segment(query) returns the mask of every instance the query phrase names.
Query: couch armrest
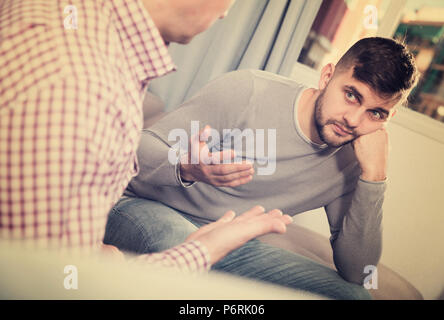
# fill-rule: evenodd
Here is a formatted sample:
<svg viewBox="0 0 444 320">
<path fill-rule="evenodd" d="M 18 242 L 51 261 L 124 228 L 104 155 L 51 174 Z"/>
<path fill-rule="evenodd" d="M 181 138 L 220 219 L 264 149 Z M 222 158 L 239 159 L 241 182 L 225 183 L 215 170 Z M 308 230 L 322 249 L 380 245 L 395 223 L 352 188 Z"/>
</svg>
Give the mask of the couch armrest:
<svg viewBox="0 0 444 320">
<path fill-rule="evenodd" d="M 328 238 L 305 227 L 293 223 L 287 226 L 287 232 L 284 234 L 270 234 L 260 237 L 259 240 L 274 246 L 282 248 L 296 253 L 311 259 L 317 262 L 336 270 L 333 260 L 332 249 Z M 412 284 L 396 272 L 381 263 L 377 265 L 378 271 L 378 289 L 369 290 L 369 292 L 375 300 L 422 300 L 423 296 Z"/>
</svg>

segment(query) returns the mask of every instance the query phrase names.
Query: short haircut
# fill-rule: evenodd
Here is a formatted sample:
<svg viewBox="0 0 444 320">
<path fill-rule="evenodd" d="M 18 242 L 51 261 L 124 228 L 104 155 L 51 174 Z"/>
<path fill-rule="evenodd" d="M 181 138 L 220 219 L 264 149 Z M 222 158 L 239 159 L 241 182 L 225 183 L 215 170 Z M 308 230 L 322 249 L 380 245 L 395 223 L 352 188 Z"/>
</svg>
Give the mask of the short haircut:
<svg viewBox="0 0 444 320">
<path fill-rule="evenodd" d="M 377 37 L 371 37 L 362 39 L 355 43 L 341 58 L 336 66 L 339 72 L 345 71 L 353 67 L 353 77 L 358 80 L 369 85 L 374 90 L 383 98 L 395 97 L 407 98 L 408 93 L 416 86 L 419 76 L 414 58 L 412 54 L 404 44 L 392 39 Z"/>
</svg>

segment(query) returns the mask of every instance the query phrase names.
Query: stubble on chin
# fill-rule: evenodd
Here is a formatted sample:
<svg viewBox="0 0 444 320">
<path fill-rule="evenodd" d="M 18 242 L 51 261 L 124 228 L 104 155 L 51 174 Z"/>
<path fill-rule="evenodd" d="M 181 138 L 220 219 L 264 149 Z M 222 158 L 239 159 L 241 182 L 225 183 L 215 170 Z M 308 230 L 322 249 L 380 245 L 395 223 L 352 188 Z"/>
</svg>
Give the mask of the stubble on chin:
<svg viewBox="0 0 444 320">
<path fill-rule="evenodd" d="M 337 140 L 332 139 L 328 137 L 327 129 L 329 130 L 328 126 L 337 123 L 333 120 L 325 120 L 322 113 L 324 89 L 321 93 L 316 100 L 315 105 L 315 124 L 317 132 L 321 140 L 330 147 L 334 148 L 338 148 L 350 143 L 358 137 L 354 136 L 350 139 L 344 140 L 339 139 L 335 132 L 331 128 L 331 135 L 338 138 Z"/>
</svg>

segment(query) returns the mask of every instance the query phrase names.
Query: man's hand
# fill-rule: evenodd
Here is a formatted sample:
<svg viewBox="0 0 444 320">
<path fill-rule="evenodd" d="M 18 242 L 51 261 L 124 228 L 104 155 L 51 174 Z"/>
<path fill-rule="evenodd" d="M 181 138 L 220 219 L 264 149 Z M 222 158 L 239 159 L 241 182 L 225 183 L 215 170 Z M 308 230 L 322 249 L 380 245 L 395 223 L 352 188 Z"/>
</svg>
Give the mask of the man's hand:
<svg viewBox="0 0 444 320">
<path fill-rule="evenodd" d="M 102 243 L 101 245 L 100 252 L 102 254 L 117 262 L 121 262 L 125 261 L 125 258 L 123 253 L 116 247 L 112 245 L 107 245 Z"/>
<path fill-rule="evenodd" d="M 222 218 L 210 224 L 203 226 L 188 237 L 185 241 L 197 240 L 206 246 L 210 254 L 211 263 L 214 264 L 234 249 L 238 248 L 250 240 L 262 235 L 273 232 L 276 233 L 286 233 L 286 225 L 292 222 L 292 218 L 287 215 L 283 215 L 281 211 L 276 209 L 266 213 L 263 207 L 257 206 L 236 217 L 233 211 L 226 212 Z"/>
<path fill-rule="evenodd" d="M 192 151 L 185 155 L 185 158 L 181 160 L 180 166 L 181 178 L 186 181 L 192 182 L 199 181 L 216 186 L 233 187 L 247 183 L 252 180 L 254 169 L 252 164 L 245 161 L 241 163 L 234 163 L 224 164 L 223 162 L 227 160 L 232 160 L 235 156 L 234 150 L 225 150 L 220 152 L 210 153 L 206 142 L 209 137 L 211 128 L 207 125 L 204 129 L 190 139 L 190 150 Z M 193 156 L 198 158 L 192 158 Z"/>
<path fill-rule="evenodd" d="M 369 134 L 358 137 L 352 144 L 354 148 L 356 156 L 361 168 L 361 178 L 368 181 L 381 181 L 386 179 L 388 156 L 388 152 L 389 140 L 387 131 L 383 128 Z"/>
</svg>

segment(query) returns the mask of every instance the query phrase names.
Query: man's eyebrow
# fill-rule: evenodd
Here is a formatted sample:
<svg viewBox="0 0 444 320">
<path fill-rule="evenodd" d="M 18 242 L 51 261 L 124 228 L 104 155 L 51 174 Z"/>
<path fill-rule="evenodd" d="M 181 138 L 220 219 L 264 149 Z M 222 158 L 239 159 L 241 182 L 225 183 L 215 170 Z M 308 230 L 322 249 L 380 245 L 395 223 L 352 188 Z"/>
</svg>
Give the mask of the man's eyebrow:
<svg viewBox="0 0 444 320">
<path fill-rule="evenodd" d="M 364 100 L 364 98 L 360 92 L 354 86 L 350 85 L 345 85 L 344 88 L 352 92 L 361 104 Z M 388 117 L 390 113 L 389 111 L 381 107 L 374 107 L 376 108 L 371 108 L 371 110 L 377 111 L 382 113 L 386 115 Z"/>
<path fill-rule="evenodd" d="M 360 103 L 361 103 L 365 100 L 364 99 L 362 95 L 354 86 L 350 86 L 346 85 L 345 88 L 353 93 Z"/>
</svg>

